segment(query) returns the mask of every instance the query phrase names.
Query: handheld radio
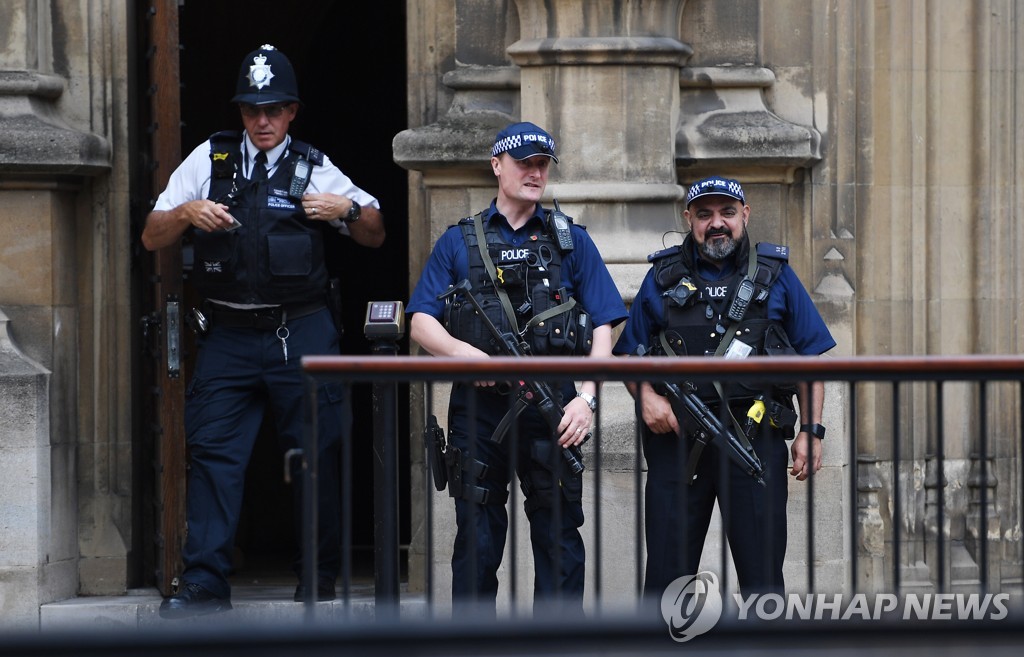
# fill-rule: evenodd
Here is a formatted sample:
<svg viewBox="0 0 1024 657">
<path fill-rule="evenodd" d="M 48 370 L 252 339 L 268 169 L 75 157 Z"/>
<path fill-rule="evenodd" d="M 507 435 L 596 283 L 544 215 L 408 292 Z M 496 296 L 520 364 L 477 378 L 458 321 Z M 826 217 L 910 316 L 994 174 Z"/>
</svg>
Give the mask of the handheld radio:
<svg viewBox="0 0 1024 657">
<path fill-rule="evenodd" d="M 741 321 L 751 300 L 754 298 L 754 283 L 748 278 L 744 278 L 737 289 L 733 300 L 728 312 L 728 318 L 734 322 Z"/>
<path fill-rule="evenodd" d="M 309 162 L 303 157 L 297 157 L 294 163 L 288 194 L 293 199 L 300 200 L 308 185 L 311 177 L 312 167 Z"/>
<path fill-rule="evenodd" d="M 570 227 L 570 220 L 565 214 L 561 212 L 557 198 L 554 201 L 554 210 L 550 216 L 550 224 L 560 250 L 564 253 L 573 250 L 574 247 Z"/>
</svg>

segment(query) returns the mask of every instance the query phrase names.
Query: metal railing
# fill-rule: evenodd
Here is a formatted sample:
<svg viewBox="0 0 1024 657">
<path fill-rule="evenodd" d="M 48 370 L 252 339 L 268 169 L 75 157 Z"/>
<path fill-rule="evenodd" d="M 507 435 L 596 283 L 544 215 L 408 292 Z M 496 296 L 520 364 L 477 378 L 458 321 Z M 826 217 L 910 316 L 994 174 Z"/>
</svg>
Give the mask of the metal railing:
<svg viewBox="0 0 1024 657">
<path fill-rule="evenodd" d="M 1020 592 L 1024 574 L 1020 535 L 1024 520 L 1024 476 L 1021 465 L 1024 452 L 1024 356 L 966 356 L 962 357 L 788 358 L 729 360 L 662 358 L 498 358 L 471 360 L 422 357 L 309 357 L 302 360 L 314 397 L 317 382 L 326 378 L 372 383 L 381 395 L 396 383 L 423 383 L 423 394 L 414 404 L 413 449 L 422 451 L 418 430 L 426 408 L 435 405 L 433 386 L 459 381 L 527 379 L 620 382 L 683 380 L 692 382 L 769 380 L 777 382 L 829 381 L 826 412 L 833 418 L 826 449 L 846 443 L 845 459 L 832 451 L 832 468 L 844 482 L 845 494 L 832 511 L 841 513 L 847 563 L 837 586 L 835 572 L 819 578 L 822 561 L 815 531 L 821 487 L 812 476 L 806 482 L 805 568 L 799 588 L 808 594 L 823 590 L 849 595 L 906 594 L 921 592 Z M 605 599 L 611 599 L 602 549 L 604 478 L 631 466 L 605 457 L 603 427 L 607 418 L 599 414 L 596 432 L 587 452 L 593 488 L 585 493 L 596 549 L 588 553 L 590 610 L 601 617 Z M 420 488 L 412 492 L 422 546 L 414 546 L 409 559 L 422 559 L 408 588 L 421 591 L 432 619 L 439 592 L 435 575 L 445 564 L 435 562 L 436 502 L 425 457 L 413 460 Z M 631 577 L 639 610 L 643 566 L 642 483 L 643 459 L 636 433 L 631 454 L 634 502 Z M 378 569 L 378 606 L 396 605 L 397 582 L 382 580 Z M 376 454 L 390 453 L 398 435 L 376 435 Z M 517 553 L 509 566 L 513 613 L 515 608 Z M 341 584 L 347 592 L 349 567 L 344 566 Z M 351 563 L 351 545 L 344 546 L 344 563 Z M 307 534 L 307 559 L 316 540 Z M 386 567 L 386 578 L 397 577 L 397 569 Z M 309 440 L 316 440 L 315 424 L 310 424 Z M 839 496 L 834 478 L 827 490 Z M 720 563 L 728 561 L 723 540 Z M 513 513 L 511 546 L 516 547 Z M 314 605 L 306 605 L 313 619 Z"/>
<path fill-rule="evenodd" d="M 333 379 L 375 385 L 375 481 L 374 502 L 379 521 L 375 622 L 357 614 L 318 620 L 310 600 L 302 628 L 265 622 L 255 626 L 226 622 L 215 615 L 207 622 L 150 625 L 144 633 L 90 632 L 10 634 L 0 644 L 0 655 L 251 655 L 506 655 L 676 655 L 680 650 L 735 651 L 764 654 L 802 652 L 885 655 L 908 648 L 940 654 L 969 654 L 982 646 L 988 656 L 1018 655 L 1024 643 L 1024 609 L 1020 604 L 1024 565 L 1021 553 L 1024 499 L 1024 357 L 777 358 L 730 361 L 703 359 L 560 359 L 552 358 L 468 360 L 377 356 L 304 358 L 312 409 L 318 380 Z M 452 503 L 430 485 L 425 456 L 413 461 L 413 508 L 420 521 L 412 535 L 421 548 L 409 558 L 423 562 L 411 570 L 406 592 L 398 586 L 394 532 L 398 509 L 391 496 L 397 464 L 392 447 L 405 438 L 421 449 L 417 427 L 401 438 L 389 417 L 400 411 L 387 399 L 398 383 L 423 384 L 410 409 L 414 421 L 433 405 L 432 387 L 454 381 L 526 378 L 605 381 L 597 431 L 585 454 L 592 487 L 583 494 L 592 536 L 621 530 L 634 546 L 626 555 L 597 547 L 588 558 L 594 572 L 589 613 L 583 618 L 503 616 L 487 620 L 458 616 L 442 620 L 435 575 L 447 567 L 432 556 L 443 519 L 431 515 Z M 642 489 L 644 463 L 636 436 L 611 435 L 635 431 L 632 404 L 607 404 L 618 382 L 676 379 L 695 382 L 767 379 L 780 382 L 829 381 L 826 399 L 826 468 L 799 487 L 790 486 L 806 509 L 805 544 L 797 602 L 807 604 L 827 589 L 846 600 L 826 595 L 813 613 L 746 601 L 742 616 L 726 615 L 684 647 L 670 638 L 664 612 L 636 605 L 634 614 L 601 605 L 625 589 L 639 592 L 642 570 Z M 351 435 L 343 446 L 343 598 L 347 610 L 351 596 Z M 602 516 L 602 501 L 613 497 L 616 483 L 634 497 L 632 522 Z M 990 613 L 958 615 L 954 595 L 988 596 L 1004 596 Z M 898 595 L 914 599 L 898 615 L 870 615 Z M 315 415 L 309 411 L 306 454 L 317 454 Z M 821 516 L 842 528 L 841 540 L 814 529 Z M 315 523 L 306 519 L 305 554 L 315 559 Z M 306 492 L 316 489 L 316 456 L 305 461 Z M 624 562 L 629 576 L 614 579 L 606 561 Z M 426 612 L 406 613 L 409 596 L 425 601 Z M 305 515 L 315 518 L 315 496 L 307 493 Z M 699 622 L 708 607 L 693 612 Z M 841 575 L 827 571 L 838 562 Z"/>
</svg>

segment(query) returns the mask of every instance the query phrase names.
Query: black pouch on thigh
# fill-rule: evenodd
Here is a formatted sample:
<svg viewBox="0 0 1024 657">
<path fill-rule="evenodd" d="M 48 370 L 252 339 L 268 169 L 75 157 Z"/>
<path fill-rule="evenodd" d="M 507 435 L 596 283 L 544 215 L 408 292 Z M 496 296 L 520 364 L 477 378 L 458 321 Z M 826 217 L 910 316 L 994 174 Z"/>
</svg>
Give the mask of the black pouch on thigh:
<svg viewBox="0 0 1024 657">
<path fill-rule="evenodd" d="M 521 477 L 520 486 L 525 498 L 524 507 L 528 515 L 537 509 L 551 507 L 557 489 L 568 502 L 579 502 L 582 498 L 583 483 L 581 474 L 572 474 L 561 454 L 554 451 L 562 449 L 550 441 L 534 441 L 530 447 L 531 462 L 542 467 L 532 467 Z"/>
<path fill-rule="evenodd" d="M 465 499 L 478 504 L 504 505 L 508 499 L 508 490 L 501 491 L 487 486 L 485 482 L 490 472 L 489 467 L 481 461 L 470 458 L 469 454 L 449 443 L 443 457 L 447 476 L 447 483 L 450 497 L 458 499 Z"/>
</svg>

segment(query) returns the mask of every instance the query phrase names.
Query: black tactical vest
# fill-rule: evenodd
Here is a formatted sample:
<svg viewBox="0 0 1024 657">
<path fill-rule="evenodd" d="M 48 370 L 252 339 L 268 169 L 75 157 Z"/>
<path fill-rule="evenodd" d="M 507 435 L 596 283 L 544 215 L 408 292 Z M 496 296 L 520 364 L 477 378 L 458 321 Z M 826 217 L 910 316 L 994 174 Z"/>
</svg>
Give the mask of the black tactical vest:
<svg viewBox="0 0 1024 657">
<path fill-rule="evenodd" d="M 497 278 L 493 282 L 480 252 L 475 222 L 484 220 L 481 214 L 460 221 L 459 226 L 466 245 L 469 268 L 469 280 L 474 294 L 492 323 L 503 333 L 515 331 L 496 291 L 498 287 L 505 291 L 513 308 L 517 327 L 534 355 L 584 355 L 590 352 L 593 335 L 589 314 L 577 303 L 549 317 L 537 319 L 553 308 L 572 301 L 561 282 L 563 253 L 556 239 L 546 230 L 536 233 L 521 246 L 511 246 L 505 242 L 499 230 L 485 224 L 484 231 L 488 254 L 495 268 Z M 445 326 L 452 335 L 492 355 L 502 354 L 502 350 L 469 303 L 458 297 L 446 305 Z"/>
<path fill-rule="evenodd" d="M 656 281 L 663 291 L 662 306 L 665 328 L 661 333 L 650 336 L 650 347 L 653 352 L 684 356 L 714 356 L 731 326 L 736 323 L 735 339 L 751 347 L 750 355 L 796 355 L 781 323 L 767 319 L 768 291 L 777 278 L 783 264 L 789 260 L 787 248 L 762 242 L 756 246 L 757 266 L 753 275 L 754 295 L 738 323 L 729 320 L 729 311 L 741 281 L 748 276 L 749 241 L 744 239 L 736 254 L 736 273 L 722 280 L 707 281 L 700 277 L 693 262 L 694 246 L 692 238 L 689 234 L 683 244 L 653 254 L 648 257 L 654 268 Z M 723 383 L 723 387 L 730 401 L 746 400 L 765 393 L 778 400 L 792 396 L 794 389 L 790 387 L 781 388 L 770 383 L 728 384 Z M 716 403 L 720 398 L 712 385 L 704 384 L 698 386 L 698 394 L 705 402 Z"/>
<path fill-rule="evenodd" d="M 204 297 L 244 304 L 289 304 L 313 302 L 324 298 L 329 276 L 324 261 L 324 222 L 308 220 L 300 204 L 305 184 L 290 189 L 296 160 L 301 158 L 316 166 L 323 165 L 323 153 L 294 139 L 278 163 L 273 175 L 267 181 L 251 182 L 241 174 L 241 134 L 233 131 L 217 133 L 210 138 L 212 176 L 208 198 L 228 206 L 230 212 L 242 225 L 235 230 L 208 232 L 192 228 L 190 233 L 194 248 L 194 264 L 191 276 L 198 290 Z"/>
</svg>

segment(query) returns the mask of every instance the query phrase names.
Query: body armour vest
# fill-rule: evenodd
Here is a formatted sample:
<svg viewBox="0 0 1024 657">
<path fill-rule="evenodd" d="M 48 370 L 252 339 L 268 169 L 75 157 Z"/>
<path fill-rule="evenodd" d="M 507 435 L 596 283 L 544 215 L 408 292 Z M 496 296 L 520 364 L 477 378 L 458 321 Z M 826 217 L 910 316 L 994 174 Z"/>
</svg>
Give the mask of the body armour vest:
<svg viewBox="0 0 1024 657">
<path fill-rule="evenodd" d="M 324 258 L 324 222 L 308 220 L 300 204 L 309 177 L 293 180 L 296 160 L 303 159 L 316 166 L 324 164 L 322 152 L 294 139 L 279 161 L 273 175 L 267 180 L 256 182 L 244 178 L 241 173 L 241 135 L 237 132 L 220 132 L 210 138 L 212 175 L 208 199 L 225 204 L 240 226 L 234 230 L 207 232 L 192 228 L 190 232 L 194 248 L 192 280 L 203 297 L 243 304 L 284 304 L 307 303 L 323 299 L 329 280 Z"/>
<path fill-rule="evenodd" d="M 492 280 L 481 254 L 474 221 L 483 221 L 482 213 L 473 217 L 461 220 L 459 226 L 466 245 L 469 268 L 469 281 L 474 294 L 492 323 L 501 333 L 516 332 L 496 292 L 499 287 L 506 293 L 514 311 L 518 331 L 534 355 L 584 355 L 590 352 L 593 336 L 589 313 L 571 300 L 561 282 L 563 253 L 556 239 L 546 231 L 539 232 L 520 247 L 506 244 L 498 230 L 485 225 L 484 231 L 487 253 L 495 268 L 496 280 Z M 502 354 L 502 349 L 470 303 L 458 298 L 447 304 L 445 312 L 445 326 L 452 335 L 492 355 Z M 562 304 L 567 306 L 559 311 L 552 311 Z"/>
<path fill-rule="evenodd" d="M 750 242 L 744 239 L 736 254 L 737 272 L 722 280 L 706 281 L 697 274 L 693 261 L 694 246 L 691 235 L 682 244 L 653 254 L 647 258 L 653 264 L 656 283 L 665 291 L 662 296 L 662 311 L 666 326 L 661 333 L 650 336 L 650 348 L 655 353 L 671 352 L 667 355 L 715 356 L 732 323 L 736 324 L 735 338 L 750 348 L 749 355 L 796 355 L 782 324 L 767 318 L 768 290 L 775 281 L 781 268 L 788 260 L 788 251 L 783 247 L 760 242 L 756 248 L 757 266 L 752 276 L 747 270 Z M 795 388 L 776 386 L 770 383 L 749 382 L 728 384 L 722 384 L 729 401 L 748 400 L 759 394 L 765 394 L 779 401 L 788 400 L 790 406 Z M 754 283 L 751 298 L 738 324 L 729 319 L 729 312 L 738 287 L 746 277 Z M 698 385 L 698 394 L 706 403 L 718 403 L 719 397 L 711 383 Z"/>
</svg>

